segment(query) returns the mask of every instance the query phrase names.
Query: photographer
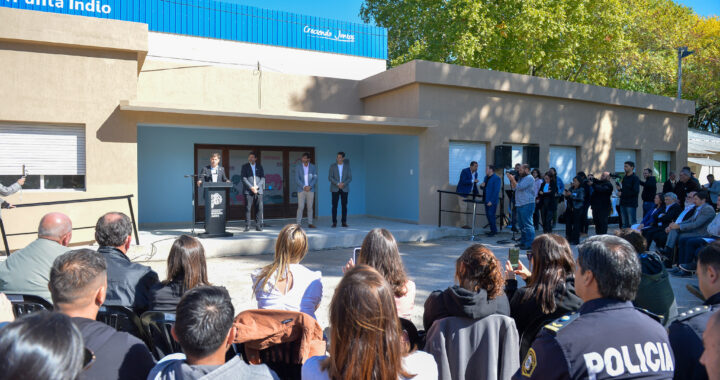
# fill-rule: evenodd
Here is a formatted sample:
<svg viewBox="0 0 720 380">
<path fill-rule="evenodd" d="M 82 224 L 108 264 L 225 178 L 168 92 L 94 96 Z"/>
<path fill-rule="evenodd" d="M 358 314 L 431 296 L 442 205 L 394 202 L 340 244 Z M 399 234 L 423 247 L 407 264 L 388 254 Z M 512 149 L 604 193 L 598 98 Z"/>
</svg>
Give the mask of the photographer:
<svg viewBox="0 0 720 380">
<path fill-rule="evenodd" d="M 622 226 L 624 228 L 628 228 L 637 223 L 636 217 L 637 213 L 639 189 L 640 185 L 640 180 L 634 172 L 635 164 L 631 161 L 626 161 L 624 164 L 625 175 L 621 184 L 618 184 L 616 178 L 616 185 L 618 189 L 618 194 L 620 198 L 620 210 Z"/>
<path fill-rule="evenodd" d="M 592 209 L 593 222 L 595 226 L 595 233 L 598 235 L 607 234 L 608 218 L 611 213 L 612 205 L 611 198 L 613 190 L 613 187 L 610 181 L 610 172 L 602 172 L 600 179 L 596 179 L 592 174 L 588 177 L 588 185 L 593 189 L 590 198 L 590 205 Z"/>
<path fill-rule="evenodd" d="M 18 178 L 17 182 L 7 187 L 0 184 L 0 195 L 4 196 L 8 196 L 15 193 L 20 190 L 25 183 L 25 177 L 23 177 L 19 179 Z M 0 198 L 0 208 L 14 208 L 14 206 Z"/>
</svg>

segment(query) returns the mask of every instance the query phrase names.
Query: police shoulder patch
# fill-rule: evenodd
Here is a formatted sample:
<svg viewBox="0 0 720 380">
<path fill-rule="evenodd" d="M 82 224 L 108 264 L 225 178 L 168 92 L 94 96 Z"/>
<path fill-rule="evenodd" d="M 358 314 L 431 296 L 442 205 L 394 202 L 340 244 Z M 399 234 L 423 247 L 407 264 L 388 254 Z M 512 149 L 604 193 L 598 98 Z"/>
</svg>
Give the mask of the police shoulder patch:
<svg viewBox="0 0 720 380">
<path fill-rule="evenodd" d="M 690 319 L 694 317 L 711 311 L 712 310 L 711 306 L 703 305 L 693 308 L 692 308 L 685 312 L 678 315 L 672 322 L 682 322 Z"/>
<path fill-rule="evenodd" d="M 549 331 L 554 334 L 571 323 L 575 319 L 580 315 L 576 312 L 572 312 L 561 317 L 544 326 L 544 329 Z"/>
<path fill-rule="evenodd" d="M 530 348 L 522 364 L 521 368 L 521 372 L 522 376 L 527 377 L 531 377 L 534 371 L 537 366 L 537 359 L 536 354 L 533 348 Z"/>
</svg>

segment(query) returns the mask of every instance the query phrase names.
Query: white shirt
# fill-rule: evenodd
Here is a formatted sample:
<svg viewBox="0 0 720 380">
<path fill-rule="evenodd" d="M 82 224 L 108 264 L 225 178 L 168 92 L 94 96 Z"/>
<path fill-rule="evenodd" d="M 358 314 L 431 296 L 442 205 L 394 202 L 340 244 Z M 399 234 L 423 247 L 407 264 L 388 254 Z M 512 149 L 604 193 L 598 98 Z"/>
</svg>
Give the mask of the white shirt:
<svg viewBox="0 0 720 380">
<path fill-rule="evenodd" d="M 337 167 L 338 165 L 339 175 L 339 182 L 342 182 L 342 178 L 343 168 L 344 164 L 338 164 Z"/>
<path fill-rule="evenodd" d="M 253 175 L 253 186 L 255 187 L 257 186 L 256 181 L 256 172 L 255 168 L 256 166 L 255 164 L 251 164 L 251 167 Z"/>
<path fill-rule="evenodd" d="M 695 207 L 695 204 L 691 203 L 687 205 L 686 206 L 682 212 L 680 213 L 675 222 L 676 223 L 678 224 L 681 223 L 685 215 L 694 207 Z"/>
<path fill-rule="evenodd" d="M 218 180 L 218 169 L 217 167 L 213 168 L 211 167 L 212 182 L 217 182 Z"/>
<path fill-rule="evenodd" d="M 433 356 L 423 351 L 416 351 L 402 358 L 402 365 L 404 370 L 411 374 L 416 375 L 412 380 L 434 380 L 438 379 L 438 370 L 436 362 Z M 321 363 L 329 356 L 315 356 L 307 360 L 303 365 L 301 375 L 303 380 L 330 380 L 327 372 L 321 369 Z M 399 377 L 402 380 L 407 378 Z"/>
<path fill-rule="evenodd" d="M 303 165 L 304 177 L 304 186 L 309 186 L 309 164 L 307 165 Z"/>
<path fill-rule="evenodd" d="M 269 279 L 264 289 L 256 291 L 255 295 L 259 309 L 271 309 L 303 312 L 315 318 L 315 311 L 321 300 L 322 296 L 321 271 L 312 271 L 300 264 L 289 264 L 289 270 L 292 274 L 293 278 L 292 288 L 287 291 L 284 295 L 274 286 L 277 281 L 277 273 L 273 274 Z M 253 286 L 257 283 L 257 279 L 262 269 L 257 269 L 251 275 Z"/>
</svg>

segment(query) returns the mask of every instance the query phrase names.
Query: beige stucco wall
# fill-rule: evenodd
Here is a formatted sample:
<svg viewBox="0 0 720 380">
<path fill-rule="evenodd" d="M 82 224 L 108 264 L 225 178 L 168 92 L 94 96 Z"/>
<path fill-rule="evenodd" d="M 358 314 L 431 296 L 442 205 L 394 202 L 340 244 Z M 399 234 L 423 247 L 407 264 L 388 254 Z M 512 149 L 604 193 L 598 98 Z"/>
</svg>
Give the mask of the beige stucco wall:
<svg viewBox="0 0 720 380">
<path fill-rule="evenodd" d="M 448 182 L 448 150 L 450 140 L 486 142 L 487 163 L 492 164 L 495 145 L 526 144 L 538 145 L 540 150 L 540 169 L 545 170 L 549 167 L 549 152 L 552 145 L 577 147 L 577 170 L 597 174 L 605 170 L 613 171 L 616 148 L 637 150 L 637 168 L 653 167 L 653 151 L 673 151 L 672 168 L 683 167 L 687 156 L 687 116 L 694 108 L 692 102 L 675 100 L 668 98 L 566 82 L 419 61 L 415 61 L 368 79 L 361 84 L 360 91 L 365 103 L 365 112 L 372 115 L 387 115 L 438 120 L 441 126 L 426 130 L 420 137 L 420 194 L 419 199 L 420 223 L 435 223 L 437 219 L 438 199 L 436 190 L 455 190 Z M 457 215 L 447 214 L 443 223 L 463 224 Z M 408 98 L 417 101 L 417 105 L 407 106 Z"/>
<path fill-rule="evenodd" d="M 144 57 L 147 41 L 147 25 L 141 24 L 0 8 L 0 61 L 2 65 L 0 72 L 0 95 L 3 100 L 0 106 L 0 122 L 40 123 L 46 125 L 70 124 L 84 126 L 86 139 L 86 191 L 24 191 L 6 198 L 11 203 L 28 203 L 134 194 L 134 208 L 137 210 L 137 173 L 136 126 L 117 112 L 118 100 L 135 97 L 137 80 L 138 62 Z M 118 210 L 128 213 L 127 201 L 106 202 L 24 208 L 2 211 L 7 233 L 36 231 L 40 217 L 50 211 L 61 211 L 69 215 L 76 227 L 93 226 L 100 215 L 107 211 Z M 93 239 L 93 229 L 75 231 L 73 242 L 89 241 Z M 11 249 L 23 246 L 35 237 L 29 236 L 9 238 Z"/>
</svg>

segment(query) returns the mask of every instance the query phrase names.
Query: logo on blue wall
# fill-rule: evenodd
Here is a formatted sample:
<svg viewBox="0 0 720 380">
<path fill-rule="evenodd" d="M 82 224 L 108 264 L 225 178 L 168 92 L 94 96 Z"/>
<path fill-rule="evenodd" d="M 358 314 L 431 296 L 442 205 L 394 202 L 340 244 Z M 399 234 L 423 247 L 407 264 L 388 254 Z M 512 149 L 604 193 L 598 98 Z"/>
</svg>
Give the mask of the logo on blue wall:
<svg viewBox="0 0 720 380">
<path fill-rule="evenodd" d="M 0 6 L 12 8 L 145 23 L 150 31 L 238 41 L 382 59 L 387 59 L 387 29 L 364 24 L 358 24 L 246 6 L 231 2 L 210 0 L 0 0 Z"/>
</svg>

